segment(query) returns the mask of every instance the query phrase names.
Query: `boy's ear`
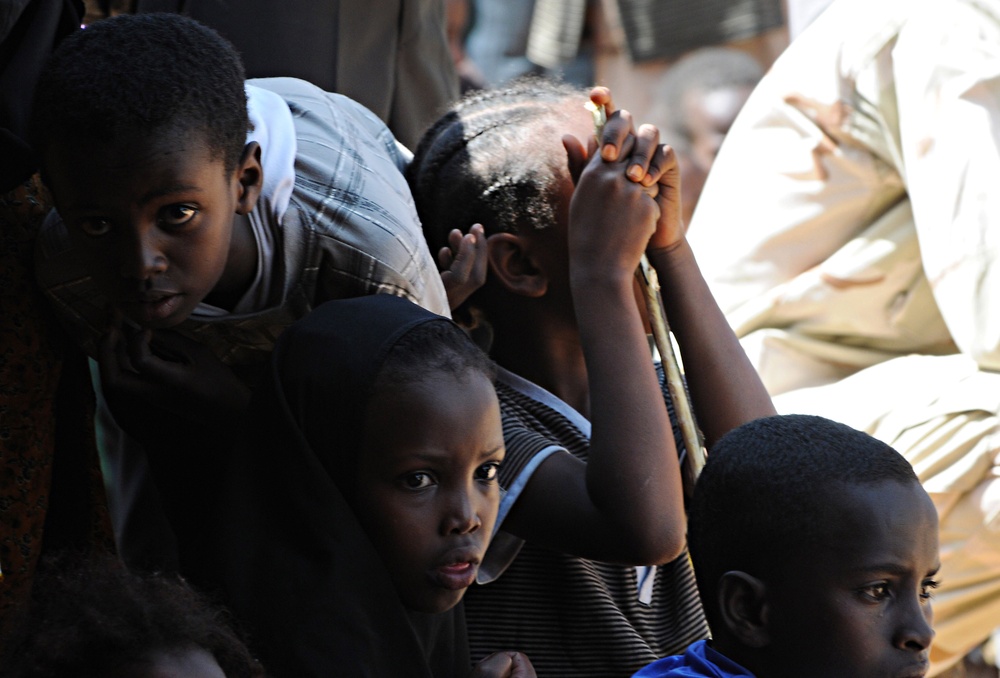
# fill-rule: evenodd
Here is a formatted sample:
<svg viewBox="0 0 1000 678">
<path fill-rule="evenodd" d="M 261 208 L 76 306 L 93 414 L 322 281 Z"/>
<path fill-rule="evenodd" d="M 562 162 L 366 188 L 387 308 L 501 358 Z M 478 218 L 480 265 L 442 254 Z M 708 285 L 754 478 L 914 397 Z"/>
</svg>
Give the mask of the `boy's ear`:
<svg viewBox="0 0 1000 678">
<path fill-rule="evenodd" d="M 519 234 L 504 232 L 493 234 L 487 238 L 487 253 L 490 269 L 503 288 L 515 294 L 535 298 L 543 296 L 547 292 L 548 280 L 546 274 L 536 263 L 531 255 L 529 243 Z"/>
<path fill-rule="evenodd" d="M 742 571 L 728 571 L 721 577 L 718 589 L 718 600 L 722 620 L 730 632 L 739 642 L 748 647 L 759 648 L 769 645 L 770 639 L 768 621 L 770 610 L 766 594 L 766 583 Z"/>
<path fill-rule="evenodd" d="M 263 172 L 261 162 L 261 148 L 258 142 L 252 141 L 247 143 L 236 169 L 236 175 L 239 185 L 239 193 L 235 213 L 245 216 L 253 210 L 260 195 L 263 181 Z"/>
</svg>

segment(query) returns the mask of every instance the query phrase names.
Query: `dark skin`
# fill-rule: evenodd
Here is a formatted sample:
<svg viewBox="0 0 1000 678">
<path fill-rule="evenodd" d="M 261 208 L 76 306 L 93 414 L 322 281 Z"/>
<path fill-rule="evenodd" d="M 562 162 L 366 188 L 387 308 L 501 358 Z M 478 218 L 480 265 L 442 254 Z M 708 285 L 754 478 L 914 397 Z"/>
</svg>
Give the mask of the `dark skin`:
<svg viewBox="0 0 1000 678">
<path fill-rule="evenodd" d="M 197 131 L 171 132 L 150 136 L 137 136 L 108 143 L 74 139 L 53 148 L 46 155 L 47 178 L 70 234 L 110 306 L 108 327 L 97 348 L 103 391 L 119 425 L 141 441 L 151 421 L 170 421 L 178 430 L 188 423 L 222 427 L 244 408 L 250 393 L 240 380 L 204 346 L 172 331 L 201 301 L 229 309 L 249 287 L 256 270 L 256 250 L 246 217 L 256 204 L 262 181 L 259 144 L 248 143 L 234 168 L 227 168 L 221 151 L 209 148 Z"/>
<path fill-rule="evenodd" d="M 928 672 L 933 630 L 932 600 L 940 564 L 936 509 L 919 483 L 891 480 L 865 485 L 839 484 L 826 489 L 822 499 L 827 508 L 822 543 L 791 558 L 782 558 L 781 566 L 752 574 L 736 570 L 724 573 L 718 584 L 718 611 L 723 628 L 714 630 L 714 648 L 762 678 L 791 678 L 807 675 L 822 678 L 849 676 L 860 678 L 915 678 Z"/>
<path fill-rule="evenodd" d="M 596 152 L 592 123 L 588 113 L 575 105 L 566 114 L 568 132 L 560 148 L 545 148 L 548 153 L 564 152 L 568 169 L 562 178 L 558 225 L 528 234 L 499 233 L 488 238 L 489 277 L 482 295 L 495 331 L 494 358 L 505 368 L 549 390 L 589 418 L 593 424 L 589 461 L 585 464 L 565 452 L 552 455 L 538 467 L 506 519 L 503 528 L 533 542 L 579 556 L 627 564 L 661 564 L 677 558 L 685 545 L 685 523 L 680 476 L 669 420 L 649 354 L 643 318 L 635 301 L 633 277 L 641 255 L 646 252 L 661 278 L 666 309 L 689 368 L 688 379 L 696 412 L 709 444 L 739 423 L 775 413 L 770 399 L 711 296 L 686 241 L 679 209 L 680 176 L 672 150 L 659 144 L 657 129 L 645 125 L 635 131 L 627 112 L 612 114 L 602 134 L 600 156 Z M 608 90 L 596 87 L 590 98 L 614 111 Z"/>
</svg>

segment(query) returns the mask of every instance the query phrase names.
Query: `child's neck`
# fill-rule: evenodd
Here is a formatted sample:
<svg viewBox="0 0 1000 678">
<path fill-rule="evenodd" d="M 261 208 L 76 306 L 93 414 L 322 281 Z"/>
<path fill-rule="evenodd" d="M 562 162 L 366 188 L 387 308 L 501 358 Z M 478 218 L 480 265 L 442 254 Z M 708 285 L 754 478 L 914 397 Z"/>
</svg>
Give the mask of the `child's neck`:
<svg viewBox="0 0 1000 678">
<path fill-rule="evenodd" d="M 494 323 L 495 338 L 492 356 L 499 365 L 551 392 L 589 419 L 590 413 L 589 382 L 579 334 L 575 327 L 557 326 L 549 319 L 542 317 L 521 317 L 518 323 Z"/>
<path fill-rule="evenodd" d="M 230 311 L 235 307 L 251 287 L 257 272 L 257 244 L 248 215 L 236 214 L 234 218 L 226 266 L 222 277 L 204 301 L 210 305 Z"/>
</svg>

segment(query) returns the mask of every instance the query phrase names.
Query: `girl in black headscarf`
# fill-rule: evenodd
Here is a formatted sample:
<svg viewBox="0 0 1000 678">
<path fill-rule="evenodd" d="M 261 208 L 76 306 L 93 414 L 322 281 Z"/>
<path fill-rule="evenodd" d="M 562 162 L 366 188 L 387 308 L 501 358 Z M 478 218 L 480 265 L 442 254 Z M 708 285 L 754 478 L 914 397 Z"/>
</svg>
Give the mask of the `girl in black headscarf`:
<svg viewBox="0 0 1000 678">
<path fill-rule="evenodd" d="M 238 451 L 217 505 L 215 531 L 198 559 L 247 627 L 268 671 L 279 677 L 340 676 L 444 677 L 469 675 L 471 667 L 459 599 L 474 581 L 495 522 L 500 496 L 496 473 L 504 454 L 499 408 L 492 385 L 493 365 L 452 322 L 395 296 L 378 295 L 325 303 L 281 335 L 263 383 L 255 390 L 245 444 Z M 515 652 L 486 659 L 474 675 L 534 676 L 527 659 Z"/>
</svg>

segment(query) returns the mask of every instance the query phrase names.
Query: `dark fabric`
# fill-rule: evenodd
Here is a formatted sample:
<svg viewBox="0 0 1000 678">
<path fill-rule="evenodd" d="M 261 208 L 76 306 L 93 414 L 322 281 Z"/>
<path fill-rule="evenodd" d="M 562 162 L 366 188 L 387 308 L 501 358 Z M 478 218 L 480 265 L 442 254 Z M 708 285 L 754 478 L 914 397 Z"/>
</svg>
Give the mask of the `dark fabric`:
<svg viewBox="0 0 1000 678">
<path fill-rule="evenodd" d="M 93 428 L 93 395 L 87 375 L 86 357 L 70 343 L 34 282 L 33 251 L 38 230 L 52 202 L 36 174 L 16 189 L 0 195 L 0 570 L 0 655 L 19 610 L 27 603 L 41 558 L 61 552 L 94 553 L 113 551 L 110 522 L 98 460 Z"/>
<path fill-rule="evenodd" d="M 781 0 L 616 0 L 626 36 L 626 45 L 633 62 L 677 57 L 690 50 L 757 36 L 784 23 Z M 527 55 L 537 63 L 550 68 L 566 62 L 577 54 L 583 30 L 587 0 L 536 0 Z"/>
<path fill-rule="evenodd" d="M 439 615 L 409 615 L 400 601 L 386 571 L 343 494 L 341 484 L 355 463 L 369 388 L 390 347 L 406 332 L 425 322 L 451 322 L 390 294 L 324 303 L 281 335 L 264 381 L 254 391 L 244 439 L 233 458 L 204 543 L 196 554 L 199 564 L 181 554 L 188 571 L 200 571 L 199 578 L 220 591 L 249 631 L 252 644 L 271 674 L 279 678 L 346 676 L 442 677 L 467 675 L 470 668 L 463 619 L 458 609 Z"/>
<path fill-rule="evenodd" d="M 634 62 L 676 57 L 688 51 L 702 47 L 753 37 L 784 24 L 781 0 L 618 0 L 628 49 Z"/>
<path fill-rule="evenodd" d="M 83 14 L 83 4 L 78 0 L 13 0 L 0 3 L 0 193 L 12 190 L 20 183 L 28 179 L 36 169 L 27 142 L 27 129 L 34 90 L 38 77 L 46 59 L 61 38 L 78 28 Z"/>
<path fill-rule="evenodd" d="M 756 678 L 750 672 L 713 649 L 706 641 L 700 641 L 691 645 L 684 654 L 663 658 L 651 664 L 634 674 L 634 678 Z"/>
<path fill-rule="evenodd" d="M 280 3 L 248 0 L 137 0 L 136 12 L 166 11 L 181 12 L 214 28 L 234 44 L 242 55 L 248 78 L 288 76 L 304 79 L 328 91 L 340 93 L 364 105 L 385 122 L 399 141 L 414 149 L 423 132 L 459 95 L 458 78 L 447 46 L 443 0 L 284 0 Z"/>
<path fill-rule="evenodd" d="M 506 648 L 516 648 L 529 656 L 539 676 L 574 678 L 623 678 L 657 658 L 682 652 L 690 643 L 709 636 L 691 563 L 686 553 L 672 562 L 657 567 L 649 599 L 641 600 L 636 568 L 570 556 L 526 542 L 511 564 L 495 581 L 471 588 L 464 598 L 473 660 L 478 660 L 492 652 Z M 535 385 L 501 370 L 496 385 L 502 416 L 506 456 L 500 472 L 500 485 L 509 488 L 521 479 L 526 466 L 545 451 L 558 446 L 586 463 L 589 456 L 589 432 L 575 419 L 569 406 Z M 685 449 L 662 369 L 658 369 L 661 389 L 673 427 L 677 450 Z"/>
</svg>

